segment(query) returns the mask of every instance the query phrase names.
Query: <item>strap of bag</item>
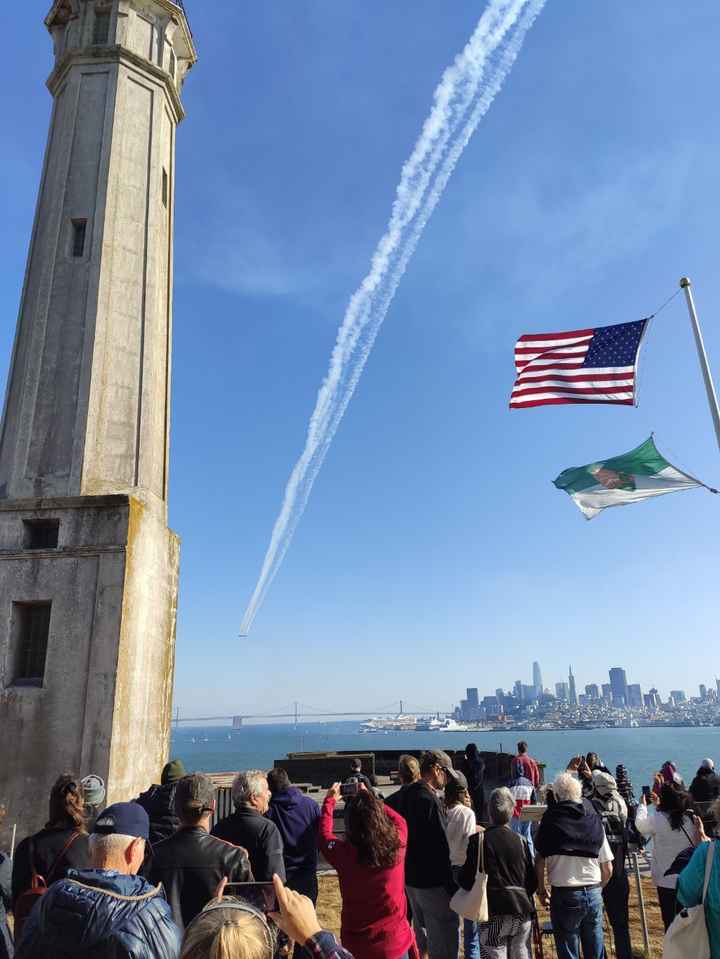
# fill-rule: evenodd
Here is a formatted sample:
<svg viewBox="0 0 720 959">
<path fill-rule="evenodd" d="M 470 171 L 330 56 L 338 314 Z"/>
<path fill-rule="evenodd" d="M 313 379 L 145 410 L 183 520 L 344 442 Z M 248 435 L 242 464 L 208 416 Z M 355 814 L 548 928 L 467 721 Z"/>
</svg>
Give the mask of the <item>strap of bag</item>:
<svg viewBox="0 0 720 959">
<path fill-rule="evenodd" d="M 704 882 L 702 900 L 702 904 L 704 904 L 706 898 L 710 877 L 712 870 L 713 861 L 715 849 L 715 841 L 712 841 L 709 845 L 709 847 L 706 858 Z"/>
<path fill-rule="evenodd" d="M 52 881 L 51 878 L 64 857 L 78 837 L 79 836 L 79 832 L 73 832 L 60 852 L 55 859 L 47 875 L 46 881 L 49 886 Z"/>
<path fill-rule="evenodd" d="M 478 835 L 478 865 L 477 874 L 479 875 L 485 872 L 484 865 L 484 832 L 480 832 Z"/>
<path fill-rule="evenodd" d="M 689 836 L 683 824 L 681 822 L 681 827 L 680 827 L 683 832 L 688 840 L 688 841 L 694 848 L 695 844 L 695 843 L 693 839 Z"/>
</svg>

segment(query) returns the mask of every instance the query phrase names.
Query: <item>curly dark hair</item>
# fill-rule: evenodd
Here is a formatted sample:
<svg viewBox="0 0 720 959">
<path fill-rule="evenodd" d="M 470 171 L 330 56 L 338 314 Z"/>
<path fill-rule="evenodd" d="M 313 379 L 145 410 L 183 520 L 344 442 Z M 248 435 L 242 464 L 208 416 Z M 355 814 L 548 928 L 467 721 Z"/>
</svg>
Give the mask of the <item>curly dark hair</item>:
<svg viewBox="0 0 720 959">
<path fill-rule="evenodd" d="M 69 774 L 63 774 L 56 781 L 51 790 L 49 802 L 49 817 L 46 829 L 74 829 L 81 832 L 86 832 L 85 806 L 82 788 L 78 778 Z"/>
<path fill-rule="evenodd" d="M 660 811 L 666 813 L 670 821 L 671 829 L 676 830 L 681 829 L 684 819 L 691 814 L 691 797 L 686 791 L 675 784 L 664 783 L 660 790 L 658 807 Z"/>
<path fill-rule="evenodd" d="M 393 867 L 397 862 L 397 858 L 401 845 L 399 836 L 395 825 L 385 812 L 384 804 L 371 793 L 365 790 L 361 790 L 346 806 L 345 813 L 346 839 L 357 849 L 359 862 L 372 868 L 385 869 Z"/>
</svg>

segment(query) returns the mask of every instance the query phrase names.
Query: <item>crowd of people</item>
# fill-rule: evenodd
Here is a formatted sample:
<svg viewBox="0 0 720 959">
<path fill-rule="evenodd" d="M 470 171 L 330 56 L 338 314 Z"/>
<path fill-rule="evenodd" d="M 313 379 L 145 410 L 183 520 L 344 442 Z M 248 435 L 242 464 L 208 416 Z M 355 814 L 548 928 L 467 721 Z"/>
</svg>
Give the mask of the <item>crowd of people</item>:
<svg viewBox="0 0 720 959">
<path fill-rule="evenodd" d="M 241 771 L 232 784 L 233 813 L 217 821 L 215 786 L 206 775 L 186 772 L 179 760 L 166 765 L 159 782 L 134 800 L 104 807 L 105 785 L 99 777 L 60 776 L 51 792 L 47 826 L 18 845 L 12 860 L 0 853 L 0 959 L 101 959 L 275 959 L 293 950 L 298 959 L 459 959 L 461 938 L 466 959 L 530 959 L 539 932 L 537 904 L 548 908 L 558 959 L 605 959 L 604 915 L 612 928 L 616 959 L 632 959 L 626 862 L 629 843 L 652 842 L 651 873 L 666 930 L 681 909 L 704 902 L 712 959 L 720 959 L 720 853 L 707 860 L 713 841 L 714 803 L 720 804 L 720 780 L 710 759 L 703 760 L 688 790 L 674 764 L 667 761 L 637 801 L 623 765 L 613 775 L 595 753 L 574 757 L 548 787 L 541 784 L 540 768 L 521 741 L 506 785 L 487 788 L 483 758 L 472 743 L 456 767 L 445 752 L 435 749 L 399 759 L 400 788 L 384 800 L 354 759 L 345 784 L 332 785 L 321 805 L 292 785 L 284 769 Z M 342 899 L 340 941 L 321 927 L 316 914 L 319 855 L 336 870 Z M 336 807 L 344 799 L 343 829 L 339 829 Z"/>
</svg>

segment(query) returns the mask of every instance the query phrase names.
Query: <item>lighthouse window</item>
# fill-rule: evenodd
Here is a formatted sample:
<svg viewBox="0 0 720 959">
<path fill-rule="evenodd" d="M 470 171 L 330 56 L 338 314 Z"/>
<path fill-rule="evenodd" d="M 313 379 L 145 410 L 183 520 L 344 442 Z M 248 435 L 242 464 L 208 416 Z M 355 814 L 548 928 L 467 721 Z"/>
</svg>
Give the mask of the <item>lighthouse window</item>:
<svg viewBox="0 0 720 959">
<path fill-rule="evenodd" d="M 13 623 L 15 638 L 15 652 L 12 685 L 19 686 L 42 686 L 44 677 L 48 642 L 51 610 L 51 602 L 38 602 L 34 603 L 13 603 Z"/>
<path fill-rule="evenodd" d="M 55 519 L 41 520 L 24 520 L 24 547 L 31 550 L 57 549 L 59 540 L 59 520 Z"/>
<path fill-rule="evenodd" d="M 87 219 L 77 219 L 72 221 L 72 254 L 73 258 L 81 258 L 84 256 L 87 230 Z"/>
<path fill-rule="evenodd" d="M 110 20 L 110 11 L 96 11 L 94 20 L 93 39 L 93 43 L 97 45 L 106 44 L 109 38 Z"/>
</svg>

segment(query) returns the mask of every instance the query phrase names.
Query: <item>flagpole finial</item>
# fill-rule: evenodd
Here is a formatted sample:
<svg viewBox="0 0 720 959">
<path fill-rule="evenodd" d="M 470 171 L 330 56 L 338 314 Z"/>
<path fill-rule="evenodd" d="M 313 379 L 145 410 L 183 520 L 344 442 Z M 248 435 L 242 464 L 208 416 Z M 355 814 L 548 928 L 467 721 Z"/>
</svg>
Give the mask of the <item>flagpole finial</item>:
<svg viewBox="0 0 720 959">
<path fill-rule="evenodd" d="M 681 288 L 688 288 L 691 286 L 691 282 L 689 278 L 687 277 L 682 277 L 680 280 L 679 284 Z"/>
</svg>

